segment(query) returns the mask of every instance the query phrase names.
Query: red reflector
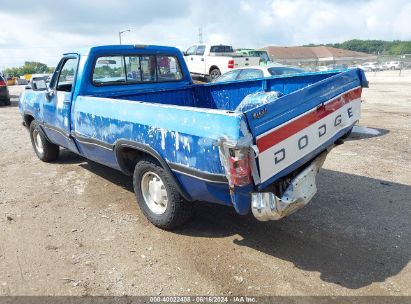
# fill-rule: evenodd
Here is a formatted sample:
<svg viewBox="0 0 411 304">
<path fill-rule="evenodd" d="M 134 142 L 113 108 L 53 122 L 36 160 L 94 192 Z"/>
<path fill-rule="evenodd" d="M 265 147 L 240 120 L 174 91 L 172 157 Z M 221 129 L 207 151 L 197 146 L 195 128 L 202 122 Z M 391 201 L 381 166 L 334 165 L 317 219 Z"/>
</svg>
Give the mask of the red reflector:
<svg viewBox="0 0 411 304">
<path fill-rule="evenodd" d="M 5 81 L 1 80 L 0 81 L 0 87 L 6 86 L 7 85 Z"/>
<path fill-rule="evenodd" d="M 234 60 L 229 60 L 228 63 L 228 68 L 234 68 Z"/>
</svg>

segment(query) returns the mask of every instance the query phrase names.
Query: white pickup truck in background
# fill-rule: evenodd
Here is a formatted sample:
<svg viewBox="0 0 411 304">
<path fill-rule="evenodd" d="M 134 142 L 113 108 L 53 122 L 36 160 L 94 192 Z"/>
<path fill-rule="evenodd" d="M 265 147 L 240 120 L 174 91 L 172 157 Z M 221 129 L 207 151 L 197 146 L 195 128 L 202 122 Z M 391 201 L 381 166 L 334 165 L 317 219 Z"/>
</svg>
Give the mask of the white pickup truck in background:
<svg viewBox="0 0 411 304">
<path fill-rule="evenodd" d="M 234 53 L 232 46 L 222 45 L 216 45 L 200 44 L 198 45 L 193 45 L 184 52 L 184 58 L 191 74 L 206 77 L 208 81 L 212 81 L 224 73 L 234 68 L 259 65 L 260 57 L 250 57 Z"/>
</svg>

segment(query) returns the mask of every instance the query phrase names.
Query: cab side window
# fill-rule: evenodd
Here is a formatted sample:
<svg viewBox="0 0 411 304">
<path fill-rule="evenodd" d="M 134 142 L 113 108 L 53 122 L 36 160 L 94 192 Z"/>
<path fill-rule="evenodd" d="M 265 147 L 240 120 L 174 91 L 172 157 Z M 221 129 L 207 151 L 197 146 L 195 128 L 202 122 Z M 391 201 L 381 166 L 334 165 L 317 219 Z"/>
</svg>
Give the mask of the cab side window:
<svg viewBox="0 0 411 304">
<path fill-rule="evenodd" d="M 61 69 L 58 79 L 56 89 L 58 91 L 71 92 L 73 85 L 74 80 L 77 67 L 78 60 L 75 58 L 68 58 L 64 63 Z"/>
<path fill-rule="evenodd" d="M 197 46 L 191 46 L 191 47 L 187 49 L 186 54 L 187 55 L 195 55 Z"/>
<path fill-rule="evenodd" d="M 205 50 L 206 46 L 204 45 L 199 45 L 196 50 L 196 54 L 195 52 L 196 55 L 202 55 L 200 56 L 204 55 Z"/>
</svg>

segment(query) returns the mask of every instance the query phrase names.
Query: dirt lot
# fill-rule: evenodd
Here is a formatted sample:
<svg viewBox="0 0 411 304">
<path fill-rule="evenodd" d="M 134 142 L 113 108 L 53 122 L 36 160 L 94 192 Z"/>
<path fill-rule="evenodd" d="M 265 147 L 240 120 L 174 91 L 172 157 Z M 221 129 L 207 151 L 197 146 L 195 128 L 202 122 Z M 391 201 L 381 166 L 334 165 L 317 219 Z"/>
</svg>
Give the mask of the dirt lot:
<svg viewBox="0 0 411 304">
<path fill-rule="evenodd" d="M 223 295 L 411 295 L 411 72 L 398 76 L 398 72 L 369 74 L 370 86 L 363 94 L 365 100 L 360 125 L 378 129 L 381 135 L 372 137 L 354 133 L 354 138 L 333 150 L 318 178 L 319 192 L 308 206 L 289 218 L 276 222 L 257 222 L 252 216 L 240 217 L 230 208 L 220 206 L 196 205 L 194 219 L 183 228 L 173 232 L 165 232 L 150 225 L 138 208 L 132 190 L 131 180 L 118 172 L 65 151 L 58 162 L 50 164 L 40 162 L 32 150 L 27 131 L 22 127 L 15 97 L 11 107 L 0 107 L 1 144 L 0 149 L 0 295 Z M 10 87 L 11 93 L 16 96 L 22 87 Z"/>
</svg>

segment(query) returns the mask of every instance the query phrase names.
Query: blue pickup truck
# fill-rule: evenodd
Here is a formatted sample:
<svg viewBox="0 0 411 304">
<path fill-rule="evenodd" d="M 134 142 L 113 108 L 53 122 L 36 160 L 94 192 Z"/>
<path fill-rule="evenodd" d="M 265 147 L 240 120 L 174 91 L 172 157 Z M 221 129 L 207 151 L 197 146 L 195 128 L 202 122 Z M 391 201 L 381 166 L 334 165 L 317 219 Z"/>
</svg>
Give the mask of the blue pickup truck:
<svg viewBox="0 0 411 304">
<path fill-rule="evenodd" d="M 117 45 L 92 47 L 63 55 L 48 85 L 41 79 L 33 83 L 32 90 L 26 90 L 21 96 L 19 106 L 24 125 L 28 128 L 33 148 L 40 161 L 51 162 L 58 158 L 61 147 L 92 160 L 119 170 L 132 177 L 135 195 L 142 212 L 155 225 L 164 229 L 171 229 L 186 222 L 192 211 L 192 202 L 197 201 L 216 203 L 234 207 L 237 213 L 243 215 L 251 211 L 259 221 L 277 220 L 306 205 L 316 193 L 316 175 L 330 149 L 343 141 L 360 117 L 361 91 L 368 83 L 361 69 L 303 74 L 242 81 L 194 85 L 180 50 L 172 47 L 144 45 Z"/>
</svg>

